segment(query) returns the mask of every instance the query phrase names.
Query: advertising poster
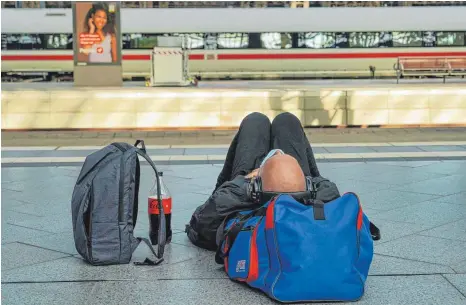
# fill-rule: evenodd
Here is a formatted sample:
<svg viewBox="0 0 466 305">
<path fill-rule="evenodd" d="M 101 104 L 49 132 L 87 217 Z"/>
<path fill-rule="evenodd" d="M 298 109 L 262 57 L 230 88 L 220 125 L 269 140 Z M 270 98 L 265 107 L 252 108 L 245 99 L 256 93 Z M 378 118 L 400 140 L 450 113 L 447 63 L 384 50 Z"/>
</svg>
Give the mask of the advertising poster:
<svg viewBox="0 0 466 305">
<path fill-rule="evenodd" d="M 74 42 L 74 60 L 76 66 L 105 65 L 121 65 L 120 18 L 119 2 L 100 2 L 94 1 L 92 2 L 75 2 L 73 5 Z"/>
</svg>

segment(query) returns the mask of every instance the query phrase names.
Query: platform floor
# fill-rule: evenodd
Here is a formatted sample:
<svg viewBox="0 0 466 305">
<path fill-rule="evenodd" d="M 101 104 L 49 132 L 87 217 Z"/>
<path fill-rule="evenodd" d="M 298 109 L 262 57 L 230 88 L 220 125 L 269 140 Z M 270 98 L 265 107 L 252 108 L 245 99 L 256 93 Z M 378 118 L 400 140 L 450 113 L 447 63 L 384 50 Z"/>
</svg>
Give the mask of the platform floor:
<svg viewBox="0 0 466 305">
<path fill-rule="evenodd" d="M 233 131 L 213 135 L 210 131 L 211 142 L 203 141 L 207 136 L 196 138 L 197 143 L 182 144 L 188 136 L 161 133 L 158 137 L 147 137 L 149 153 L 154 156 L 174 197 L 173 220 L 174 238 L 166 250 L 165 262 L 159 267 L 138 267 L 131 264 L 127 265 L 96 267 L 85 264 L 75 250 L 72 234 L 70 199 L 84 157 L 100 146 L 118 139 L 134 140 L 133 135 L 121 137 L 116 134 L 96 134 L 95 142 L 86 142 L 93 133 L 80 133 L 70 145 L 69 135 L 62 135 L 18 133 L 9 139 L 2 132 L 2 218 L 2 304 L 71 304 L 222 304 L 227 299 L 234 299 L 236 304 L 276 304 L 260 293 L 228 280 L 220 266 L 214 263 L 213 253 L 194 247 L 188 240 L 183 230 L 195 208 L 206 200 L 211 192 L 222 166 L 226 145 Z M 318 130 L 310 130 L 316 153 L 323 156 L 317 162 L 322 175 L 336 182 L 341 192 L 354 191 L 360 196 L 364 211 L 382 231 L 382 240 L 375 242 L 375 255 L 366 286 L 365 296 L 356 304 L 385 305 L 462 305 L 466 304 L 466 161 L 462 156 L 466 153 L 465 131 L 460 129 L 420 131 L 415 136 L 414 130 L 374 130 L 373 134 L 354 130 Z M 140 205 L 136 235 L 147 236 L 148 223 L 145 197 L 154 182 L 150 166 L 143 165 L 141 172 Z M 143 260 L 150 252 L 142 244 L 135 252 L 133 260 Z M 62 162 L 61 158 L 78 158 L 72 162 Z M 346 159 L 330 158 L 343 153 Z M 216 156 L 216 162 L 210 162 L 209 156 Z M 21 141 L 21 147 L 13 141 Z"/>
<path fill-rule="evenodd" d="M 252 80 L 204 81 L 199 82 L 198 88 L 203 89 L 291 89 L 314 88 L 368 88 L 381 87 L 386 88 L 401 87 L 427 87 L 433 85 L 448 87 L 453 87 L 464 86 L 466 83 L 466 79 L 462 78 L 457 78 L 447 79 L 447 83 L 443 84 L 443 79 L 412 79 L 400 80 L 399 84 L 396 83 L 396 79 L 340 79 L 318 80 Z M 10 90 L 33 89 L 43 90 L 61 88 L 59 89 L 74 88 L 73 82 L 32 82 L 8 83 L 2 82 L 2 90 Z M 145 82 L 123 82 L 123 88 L 145 87 Z M 169 87 L 164 89 L 175 90 L 180 89 L 175 87 Z"/>
<path fill-rule="evenodd" d="M 97 149 L 114 142 L 134 143 L 138 139 L 144 139 L 149 153 L 154 160 L 163 165 L 186 164 L 220 164 L 224 162 L 228 147 L 237 130 L 204 130 L 202 131 L 167 131 L 141 132 L 124 131 L 106 132 L 77 131 L 21 132 L 2 132 L 2 163 L 3 167 L 40 166 L 76 166 L 82 164 L 85 157 Z M 466 128 L 406 128 L 402 129 L 392 128 L 388 129 L 374 128 L 358 129 L 354 128 L 342 129 L 309 128 L 305 130 L 317 159 L 323 162 L 351 162 L 417 160 L 415 161 L 448 160 L 466 160 Z"/>
</svg>

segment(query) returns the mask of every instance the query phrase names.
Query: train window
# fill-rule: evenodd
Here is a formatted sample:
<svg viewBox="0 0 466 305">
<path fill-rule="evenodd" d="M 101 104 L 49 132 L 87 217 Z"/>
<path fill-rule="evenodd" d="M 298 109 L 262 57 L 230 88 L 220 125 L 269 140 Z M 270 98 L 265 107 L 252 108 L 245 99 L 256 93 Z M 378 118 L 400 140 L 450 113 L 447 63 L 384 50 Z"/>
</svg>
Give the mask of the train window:
<svg viewBox="0 0 466 305">
<path fill-rule="evenodd" d="M 437 32 L 436 35 L 437 38 L 436 41 L 437 46 L 464 46 L 465 44 L 465 33 L 463 32 Z"/>
<path fill-rule="evenodd" d="M 352 48 L 372 48 L 377 47 L 379 46 L 380 34 L 379 32 L 353 32 L 349 34 L 349 47 Z"/>
<path fill-rule="evenodd" d="M 24 8 L 40 8 L 40 1 L 18 1 L 19 5 L 19 7 Z"/>
<path fill-rule="evenodd" d="M 393 38 L 392 37 L 394 47 L 421 47 L 423 42 L 422 32 L 392 32 Z"/>
<path fill-rule="evenodd" d="M 187 33 L 189 34 L 185 34 L 186 39 L 188 48 L 195 49 L 200 49 L 204 48 L 204 34 L 202 33 Z"/>
<path fill-rule="evenodd" d="M 217 49 L 217 34 L 215 33 L 206 33 L 204 36 L 204 40 L 205 46 L 204 44 L 204 49 L 213 50 Z"/>
<path fill-rule="evenodd" d="M 292 47 L 292 39 L 291 34 L 287 33 L 280 33 L 277 32 L 273 33 L 261 33 L 260 36 L 261 43 L 261 47 L 267 49 L 288 49 Z"/>
<path fill-rule="evenodd" d="M 310 48 L 317 49 L 330 48 L 334 48 L 336 43 L 335 34 L 328 32 L 312 32 L 308 33 L 298 33 L 298 47 Z"/>
<path fill-rule="evenodd" d="M 73 38 L 71 34 L 46 34 L 45 33 L 44 38 L 46 45 L 46 49 L 72 49 L 73 47 Z"/>
<path fill-rule="evenodd" d="M 235 49 L 248 48 L 249 42 L 249 35 L 246 33 L 221 33 L 217 35 L 217 47 L 220 49 Z"/>
<path fill-rule="evenodd" d="M 122 43 L 123 49 L 151 49 L 157 45 L 157 38 L 161 36 L 170 37 L 174 37 L 185 36 L 188 47 L 192 49 L 200 49 L 204 48 L 204 33 L 191 33 L 187 34 L 171 33 L 159 34 L 155 33 L 151 34 L 133 33 L 122 34 Z"/>
<path fill-rule="evenodd" d="M 390 32 L 380 32 L 379 41 L 379 47 L 381 48 L 388 47 L 392 47 L 393 45 L 392 37 L 392 33 Z"/>
<path fill-rule="evenodd" d="M 5 34 L 1 34 L 1 50 L 7 50 L 7 35 Z"/>
<path fill-rule="evenodd" d="M 121 41 L 122 45 L 122 49 L 130 49 L 131 47 L 131 35 L 129 34 L 122 34 Z"/>
<path fill-rule="evenodd" d="M 290 4 L 283 1 L 267 1 L 266 6 L 269 7 L 285 7 L 286 4 Z"/>
<path fill-rule="evenodd" d="M 1 1 L 1 7 L 4 8 L 16 8 L 16 1 Z"/>
<path fill-rule="evenodd" d="M 137 8 L 141 7 L 140 2 L 141 1 L 122 1 L 121 3 L 121 7 L 124 8 Z"/>
<path fill-rule="evenodd" d="M 335 47 L 338 48 L 348 48 L 349 46 L 349 37 L 348 33 L 344 32 L 338 32 L 336 33 L 335 34 Z"/>
<path fill-rule="evenodd" d="M 37 34 L 2 34 L 2 50 L 34 50 L 43 49 L 43 35 Z"/>
<path fill-rule="evenodd" d="M 433 47 L 435 46 L 436 38 L 435 32 L 431 31 L 425 31 L 423 32 L 422 41 L 422 45 L 425 47 Z"/>
<path fill-rule="evenodd" d="M 121 3 L 121 7 L 124 8 L 148 8 L 159 7 L 159 6 L 158 2 L 154 1 L 122 1 Z"/>
<path fill-rule="evenodd" d="M 126 37 L 123 45 L 128 45 L 129 43 L 129 48 L 132 49 L 150 49 L 156 46 L 157 40 L 157 34 L 148 34 L 134 33 L 125 35 L 130 37 Z"/>
<path fill-rule="evenodd" d="M 380 1 L 380 5 L 381 7 L 385 7 L 398 6 L 399 4 L 402 5 L 396 1 Z"/>
</svg>

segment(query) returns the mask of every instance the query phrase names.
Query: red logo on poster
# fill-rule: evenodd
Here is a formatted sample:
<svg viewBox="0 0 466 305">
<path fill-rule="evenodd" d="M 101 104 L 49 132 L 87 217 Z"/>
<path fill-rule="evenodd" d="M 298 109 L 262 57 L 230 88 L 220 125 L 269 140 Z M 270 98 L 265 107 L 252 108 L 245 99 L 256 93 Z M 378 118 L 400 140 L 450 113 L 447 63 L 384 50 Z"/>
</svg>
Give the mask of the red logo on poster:
<svg viewBox="0 0 466 305">
<path fill-rule="evenodd" d="M 103 53 L 103 49 L 104 48 L 101 47 L 97 48 L 97 52 L 98 54 L 102 54 Z"/>
</svg>

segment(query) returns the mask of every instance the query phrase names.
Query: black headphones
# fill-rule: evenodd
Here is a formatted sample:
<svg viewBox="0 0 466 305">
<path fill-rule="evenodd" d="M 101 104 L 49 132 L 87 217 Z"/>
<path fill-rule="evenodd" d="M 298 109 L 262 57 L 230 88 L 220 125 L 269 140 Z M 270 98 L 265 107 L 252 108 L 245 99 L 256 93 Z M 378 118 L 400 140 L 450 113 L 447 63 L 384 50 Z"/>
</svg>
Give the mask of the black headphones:
<svg viewBox="0 0 466 305">
<path fill-rule="evenodd" d="M 254 203 L 259 204 L 263 204 L 270 200 L 274 197 L 281 194 L 286 194 L 291 196 L 299 202 L 306 202 L 304 201 L 315 199 L 316 192 L 310 176 L 305 176 L 306 186 L 306 191 L 300 192 L 281 193 L 273 192 L 264 192 L 262 189 L 262 181 L 260 176 L 255 176 L 257 177 L 252 178 L 248 186 L 248 196 L 250 200 Z"/>
</svg>

